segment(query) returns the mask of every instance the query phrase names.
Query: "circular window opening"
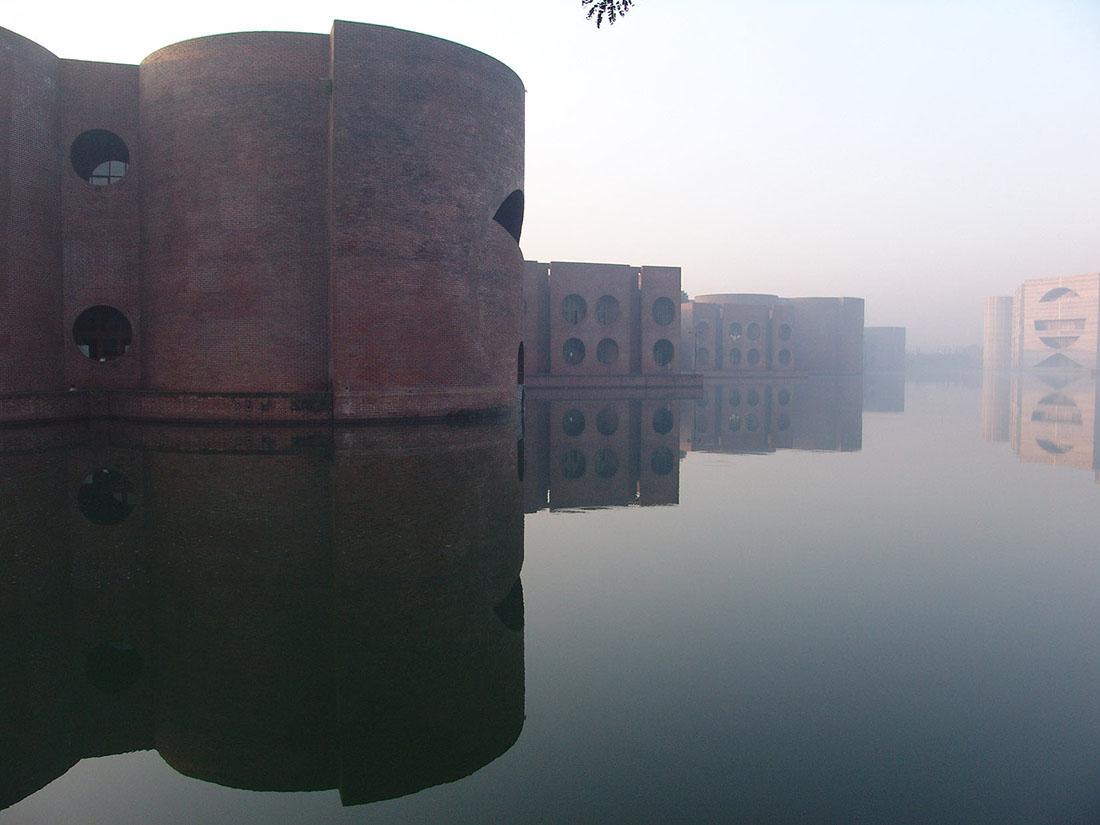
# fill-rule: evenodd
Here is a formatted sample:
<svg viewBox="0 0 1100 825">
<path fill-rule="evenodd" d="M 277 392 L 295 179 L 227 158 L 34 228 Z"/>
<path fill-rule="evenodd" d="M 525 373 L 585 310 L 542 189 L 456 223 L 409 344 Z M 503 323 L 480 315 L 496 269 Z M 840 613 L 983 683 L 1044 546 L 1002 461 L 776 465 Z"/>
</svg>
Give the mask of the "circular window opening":
<svg viewBox="0 0 1100 825">
<path fill-rule="evenodd" d="M 566 322 L 575 325 L 583 321 L 587 313 L 587 305 L 585 300 L 582 296 L 575 294 L 570 294 L 563 299 L 562 304 L 562 316 Z"/>
<path fill-rule="evenodd" d="M 747 393 L 747 402 L 749 406 L 757 406 L 760 402 L 760 396 L 759 392 L 756 388 L 752 388 Z"/>
<path fill-rule="evenodd" d="M 616 363 L 619 357 L 619 346 L 615 340 L 608 338 L 604 338 L 599 343 L 597 349 L 597 360 L 601 363 L 607 365 L 611 365 Z"/>
<path fill-rule="evenodd" d="M 73 326 L 73 335 L 75 344 L 84 356 L 92 360 L 103 362 L 115 359 L 129 351 L 132 338 L 132 329 L 129 321 L 123 313 L 113 307 L 102 305 L 97 305 L 84 310 L 76 319 Z"/>
<path fill-rule="evenodd" d="M 88 474 L 83 480 L 77 494 L 77 504 L 82 514 L 92 523 L 102 525 L 115 525 L 121 523 L 130 515 L 137 503 L 137 495 L 133 484 L 121 473 L 108 469 L 100 469 Z"/>
<path fill-rule="evenodd" d="M 672 343 L 666 339 L 661 339 L 654 344 L 653 351 L 654 360 L 658 366 L 666 366 L 670 364 L 673 358 L 675 350 Z"/>
<path fill-rule="evenodd" d="M 578 479 L 585 475 L 586 469 L 586 460 L 584 454 L 578 450 L 573 449 L 564 453 L 561 458 L 561 468 L 563 476 L 567 479 Z"/>
<path fill-rule="evenodd" d="M 675 459 L 671 451 L 666 448 L 659 448 L 653 452 L 650 463 L 652 469 L 655 474 L 663 476 L 671 473 L 675 465 Z"/>
<path fill-rule="evenodd" d="M 740 364 L 742 358 L 742 354 L 740 348 L 733 348 L 730 353 L 730 365 L 736 365 Z"/>
<path fill-rule="evenodd" d="M 731 388 L 730 393 L 730 404 L 733 406 L 739 406 L 741 403 L 741 395 L 740 391 L 736 388 Z"/>
<path fill-rule="evenodd" d="M 697 350 L 697 363 L 701 366 L 708 366 L 710 362 L 710 355 L 709 350 L 704 348 Z"/>
<path fill-rule="evenodd" d="M 737 322 L 732 322 L 729 327 L 729 337 L 733 340 L 740 340 L 742 333 L 742 325 Z"/>
<path fill-rule="evenodd" d="M 753 322 L 748 325 L 747 330 L 748 338 L 753 341 L 758 340 L 761 334 L 761 328 L 759 324 L 755 322 Z"/>
<path fill-rule="evenodd" d="M 597 415 L 596 423 L 597 431 L 604 436 L 609 436 L 614 434 L 617 430 L 619 426 L 619 418 L 617 413 L 612 407 L 605 407 Z"/>
<path fill-rule="evenodd" d="M 759 350 L 755 349 L 750 349 L 747 356 L 747 361 L 750 366 L 755 366 L 760 363 L 761 357 Z"/>
<path fill-rule="evenodd" d="M 578 365 L 583 362 L 586 354 L 585 344 L 579 339 L 573 338 L 566 340 L 563 346 L 563 357 L 566 362 L 571 365 Z"/>
<path fill-rule="evenodd" d="M 605 448 L 598 451 L 596 456 L 594 469 L 597 476 L 607 479 L 616 475 L 619 467 L 619 459 L 616 452 L 609 448 Z"/>
<path fill-rule="evenodd" d="M 144 665 L 140 653 L 129 644 L 123 643 L 107 642 L 98 646 L 88 654 L 85 665 L 86 676 L 90 684 L 102 692 L 111 694 L 120 693 L 135 684 L 142 674 Z"/>
<path fill-rule="evenodd" d="M 664 297 L 660 297 L 654 303 L 652 309 L 652 316 L 656 323 L 663 326 L 671 324 L 675 315 L 675 306 L 671 299 Z"/>
<path fill-rule="evenodd" d="M 740 430 L 741 426 L 741 417 L 739 413 L 734 413 L 729 416 L 728 424 L 730 431 L 736 432 Z"/>
<path fill-rule="evenodd" d="M 672 429 L 674 424 L 674 418 L 670 409 L 665 406 L 654 411 L 652 421 L 652 426 L 655 432 L 662 435 L 669 433 Z"/>
<path fill-rule="evenodd" d="M 746 428 L 749 432 L 753 432 L 757 431 L 759 424 L 757 417 L 753 414 L 750 414 L 746 416 L 745 424 Z"/>
<path fill-rule="evenodd" d="M 107 186 L 117 182 L 126 174 L 130 159 L 129 151 L 124 141 L 117 135 L 107 130 L 96 129 L 84 132 L 76 138 L 71 147 L 70 158 L 73 168 L 82 179 L 95 186 Z"/>
<path fill-rule="evenodd" d="M 786 323 L 782 323 L 779 327 L 779 338 L 784 341 L 789 341 L 792 336 L 792 329 L 790 325 Z"/>
<path fill-rule="evenodd" d="M 777 429 L 784 432 L 790 428 L 790 421 L 789 417 L 786 413 L 782 413 L 778 416 L 777 423 Z"/>
<path fill-rule="evenodd" d="M 562 429 L 568 436 L 575 437 L 579 436 L 584 430 L 586 426 L 586 422 L 584 414 L 579 410 L 575 409 L 571 409 L 564 414 L 562 421 Z"/>
<path fill-rule="evenodd" d="M 618 301 L 615 297 L 608 295 L 604 295 L 598 299 L 596 307 L 596 315 L 598 322 L 602 325 L 607 325 L 615 323 L 620 318 L 620 306 Z"/>
<path fill-rule="evenodd" d="M 778 403 L 782 406 L 785 406 L 789 404 L 791 400 L 791 394 L 790 390 L 786 388 L 783 388 L 778 391 L 777 396 Z"/>
<path fill-rule="evenodd" d="M 789 366 L 791 362 L 792 358 L 790 350 L 782 349 L 778 355 L 778 359 L 781 365 L 785 366 Z"/>
</svg>

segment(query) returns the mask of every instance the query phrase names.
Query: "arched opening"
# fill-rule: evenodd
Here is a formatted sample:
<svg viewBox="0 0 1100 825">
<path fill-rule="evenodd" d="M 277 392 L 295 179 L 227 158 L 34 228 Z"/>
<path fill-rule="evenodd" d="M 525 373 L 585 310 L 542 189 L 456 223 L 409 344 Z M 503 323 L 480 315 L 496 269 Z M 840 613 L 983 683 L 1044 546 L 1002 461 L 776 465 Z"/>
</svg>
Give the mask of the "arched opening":
<svg viewBox="0 0 1100 825">
<path fill-rule="evenodd" d="M 86 658 L 85 667 L 86 675 L 89 683 L 102 692 L 112 694 L 120 693 L 134 685 L 141 676 L 144 669 L 144 662 L 139 652 L 127 643 L 113 642 L 106 642 L 91 650 Z"/>
<path fill-rule="evenodd" d="M 128 352 L 130 348 L 132 337 L 132 327 L 125 315 L 114 307 L 103 305 L 97 305 L 84 310 L 76 319 L 73 326 L 73 338 L 78 348 L 85 357 L 100 362 L 112 360 Z"/>
<path fill-rule="evenodd" d="M 118 182 L 126 173 L 131 158 L 126 143 L 117 135 L 107 130 L 95 129 L 81 133 L 74 141 L 70 151 L 70 159 L 75 172 L 84 180 L 96 186 L 106 186 Z"/>
<path fill-rule="evenodd" d="M 1075 298 L 1080 298 L 1079 294 L 1067 287 L 1058 287 L 1052 289 L 1047 292 L 1040 298 L 1040 302 L 1052 302 L 1060 299 L 1064 297 Z"/>
<path fill-rule="evenodd" d="M 520 241 L 524 216 L 524 195 L 522 191 L 517 189 L 505 198 L 494 216 L 494 220 L 499 224 L 513 237 L 518 245 Z"/>
</svg>

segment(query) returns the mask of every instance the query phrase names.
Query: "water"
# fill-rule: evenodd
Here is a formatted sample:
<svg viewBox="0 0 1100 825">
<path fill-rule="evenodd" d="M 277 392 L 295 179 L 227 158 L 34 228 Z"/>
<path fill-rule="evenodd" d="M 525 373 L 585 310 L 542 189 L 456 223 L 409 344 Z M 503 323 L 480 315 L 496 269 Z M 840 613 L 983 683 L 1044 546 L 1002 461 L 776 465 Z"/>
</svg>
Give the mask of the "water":
<svg viewBox="0 0 1100 825">
<path fill-rule="evenodd" d="M 710 385 L 705 399 L 529 397 L 520 463 L 514 424 L 318 432 L 180 429 L 131 425 L 0 431 L 2 569 L 0 573 L 0 737 L 0 820 L 20 823 L 561 821 L 1090 822 L 1100 819 L 1100 585 L 1095 382 L 1085 379 L 1064 386 L 989 377 L 953 383 L 839 382 Z"/>
</svg>

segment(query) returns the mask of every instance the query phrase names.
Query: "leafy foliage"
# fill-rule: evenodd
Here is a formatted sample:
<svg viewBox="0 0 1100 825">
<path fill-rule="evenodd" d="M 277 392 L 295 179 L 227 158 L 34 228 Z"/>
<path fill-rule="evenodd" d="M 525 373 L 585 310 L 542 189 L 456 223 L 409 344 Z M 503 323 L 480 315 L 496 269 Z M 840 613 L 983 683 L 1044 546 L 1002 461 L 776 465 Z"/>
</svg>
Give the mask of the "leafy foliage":
<svg viewBox="0 0 1100 825">
<path fill-rule="evenodd" d="M 605 18 L 611 25 L 628 12 L 636 0 L 581 0 L 582 7 L 588 7 L 587 20 L 595 17 L 597 28 L 601 26 Z"/>
</svg>

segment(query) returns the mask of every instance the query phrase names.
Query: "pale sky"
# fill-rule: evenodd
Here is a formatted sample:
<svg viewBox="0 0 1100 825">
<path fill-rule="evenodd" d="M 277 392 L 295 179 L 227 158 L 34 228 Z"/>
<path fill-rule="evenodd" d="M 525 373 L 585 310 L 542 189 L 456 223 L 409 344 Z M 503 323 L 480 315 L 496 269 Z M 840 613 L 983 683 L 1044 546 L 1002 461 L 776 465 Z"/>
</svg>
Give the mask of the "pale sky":
<svg viewBox="0 0 1100 825">
<path fill-rule="evenodd" d="M 865 297 L 867 323 L 909 326 L 910 349 L 980 343 L 982 297 L 1010 293 L 1023 278 L 1100 272 L 1100 0 L 908 0 L 641 0 L 621 23 L 597 31 L 574 0 L 280 0 L 167 4 L 118 0 L 91 10 L 86 3 L 0 0 L 0 23 L 66 57 L 136 63 L 153 50 L 186 38 L 228 31 L 274 29 L 328 32 L 333 18 L 388 24 L 441 36 L 484 50 L 515 68 L 527 86 L 526 220 L 522 247 L 527 258 L 681 266 L 688 293 L 734 291 Z"/>
</svg>

